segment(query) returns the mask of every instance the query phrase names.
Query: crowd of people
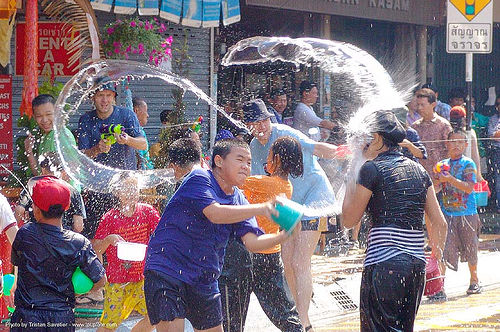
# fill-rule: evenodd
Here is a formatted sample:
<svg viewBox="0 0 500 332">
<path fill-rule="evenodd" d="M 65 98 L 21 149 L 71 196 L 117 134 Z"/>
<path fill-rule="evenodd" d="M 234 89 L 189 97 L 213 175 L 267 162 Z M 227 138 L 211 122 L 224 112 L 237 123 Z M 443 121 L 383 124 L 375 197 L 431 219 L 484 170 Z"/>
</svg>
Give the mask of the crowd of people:
<svg viewBox="0 0 500 332">
<path fill-rule="evenodd" d="M 98 331 L 115 331 L 134 310 L 143 316 L 132 331 L 184 331 L 184 319 L 188 319 L 196 331 L 243 332 L 251 293 L 255 293 L 263 310 L 273 324 L 282 331 L 315 331 L 308 314 L 313 292 L 311 258 L 331 215 L 319 208 L 335 204 L 336 189 L 322 167 L 325 161 L 341 158 L 329 135 L 342 126 L 334 120 L 318 118 L 313 108 L 318 99 L 318 88 L 313 82 L 303 81 L 299 88 L 299 100 L 292 118 L 283 116 L 289 100 L 284 90 L 273 90 L 266 100 L 254 99 L 242 104 L 241 112 L 246 128 L 235 127 L 232 121 L 223 122 L 211 152 L 205 151 L 196 131 L 180 127 L 171 131 L 168 144 L 158 152 L 173 171 L 176 182 L 168 201 L 160 210 L 139 200 L 139 180 L 133 170 L 154 168 L 144 127 L 149 118 L 146 100 L 133 98 L 133 110 L 116 105 L 117 92 L 113 83 L 103 79 L 92 96 L 95 109 L 80 116 L 76 139 L 68 128 L 63 129 L 74 147 L 99 164 L 122 170 L 118 184 L 106 193 L 89 190 L 67 175 L 57 152 L 53 126 L 55 106 L 53 96 L 39 95 L 32 102 L 34 117 L 43 134 L 37 150 L 33 135 L 25 140 L 26 154 L 34 177 L 27 183 L 13 214 L 5 197 L 0 195 L 0 230 L 6 234 L 12 246 L 12 263 L 16 268 L 17 281 L 12 296 L 2 298 L 16 308 L 10 320 L 11 331 L 74 331 L 74 305 L 102 303 L 103 310 Z M 366 118 L 372 135 L 363 148 L 364 162 L 355 184 L 347 187 L 340 218 L 344 228 L 352 228 L 355 242 L 365 213 L 370 219 L 361 289 L 361 331 L 393 330 L 412 331 L 425 283 L 426 246 L 438 262 L 443 276 L 447 267 L 457 270 L 459 258 L 468 262 L 471 282 L 466 294 L 481 293 L 478 273 L 478 242 L 481 224 L 473 192 L 475 184 L 484 180 L 481 159 L 487 153 L 492 163 L 496 193 L 496 210 L 500 213 L 500 97 L 495 100 L 496 113 L 486 122 L 473 112 L 474 131 L 466 131 L 464 95 L 453 94 L 449 105 L 439 101 L 437 92 L 429 85 L 415 92 L 405 112 L 379 109 Z M 283 204 L 282 196 L 322 213 L 304 216 L 292 232 L 281 229 L 271 218 L 277 215 L 276 204 Z M 121 241 L 148 245 L 144 261 L 136 262 L 118 259 L 117 246 Z M 94 285 L 89 293 L 76 296 L 71 282 L 72 274 L 78 266 Z M 431 300 L 446 300 L 446 292 L 442 289 L 431 296 Z M 482 139 L 486 134 L 492 139 L 487 148 Z M 108 129 L 116 125 L 122 125 L 119 133 Z M 168 114 L 162 113 L 161 122 L 169 122 Z M 436 170 L 436 164 L 447 166 Z"/>
</svg>

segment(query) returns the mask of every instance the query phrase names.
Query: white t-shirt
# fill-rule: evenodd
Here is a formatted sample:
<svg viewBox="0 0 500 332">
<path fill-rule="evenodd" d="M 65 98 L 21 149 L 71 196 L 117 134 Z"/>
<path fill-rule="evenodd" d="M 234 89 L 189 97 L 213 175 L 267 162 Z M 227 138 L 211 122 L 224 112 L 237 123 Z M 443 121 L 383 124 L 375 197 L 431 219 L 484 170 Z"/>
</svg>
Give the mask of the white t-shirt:
<svg viewBox="0 0 500 332">
<path fill-rule="evenodd" d="M 6 198 L 6 197 L 1 194 L 0 195 L 0 233 L 2 233 L 6 227 L 14 223 L 16 223 L 16 220 L 13 213 L 9 203 L 8 202 Z"/>
<path fill-rule="evenodd" d="M 298 103 L 294 113 L 293 127 L 298 130 L 307 135 L 310 128 L 314 127 L 318 127 L 322 120 L 322 119 L 317 116 L 314 111 L 312 107 L 308 106 L 301 102 Z"/>
</svg>

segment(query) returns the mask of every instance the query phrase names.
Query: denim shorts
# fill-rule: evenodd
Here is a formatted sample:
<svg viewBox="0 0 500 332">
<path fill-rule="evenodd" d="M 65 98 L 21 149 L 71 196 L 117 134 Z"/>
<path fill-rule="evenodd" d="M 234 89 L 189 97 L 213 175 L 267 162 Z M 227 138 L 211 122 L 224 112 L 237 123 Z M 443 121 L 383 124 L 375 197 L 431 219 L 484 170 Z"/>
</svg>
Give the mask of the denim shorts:
<svg viewBox="0 0 500 332">
<path fill-rule="evenodd" d="M 155 325 L 162 321 L 172 321 L 177 318 L 183 319 L 187 318 L 191 323 L 195 329 L 202 330 L 213 328 L 223 323 L 220 292 L 201 288 L 196 286 L 190 285 L 182 281 L 159 272 L 149 270 L 144 272 L 145 278 L 144 289 L 146 300 L 146 305 L 151 325 Z"/>
</svg>

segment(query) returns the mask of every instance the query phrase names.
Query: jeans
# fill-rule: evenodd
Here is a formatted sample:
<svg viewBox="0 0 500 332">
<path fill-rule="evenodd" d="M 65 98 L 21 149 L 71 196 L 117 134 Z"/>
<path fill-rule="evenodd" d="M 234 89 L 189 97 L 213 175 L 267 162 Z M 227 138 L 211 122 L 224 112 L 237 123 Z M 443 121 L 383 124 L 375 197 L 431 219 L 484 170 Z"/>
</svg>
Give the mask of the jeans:
<svg viewBox="0 0 500 332">
<path fill-rule="evenodd" d="M 371 265 L 365 267 L 362 275 L 360 299 L 360 308 L 361 332 L 388 331 L 413 331 L 414 322 L 423 292 L 425 284 L 425 262 L 410 255 L 406 254 L 401 254 L 383 262 Z"/>
<path fill-rule="evenodd" d="M 246 316 L 248 309 L 250 294 L 254 292 L 264 312 L 274 325 L 282 331 L 287 332 L 302 332 L 303 328 L 300 322 L 297 310 L 288 290 L 288 286 L 285 280 L 282 263 L 280 259 L 280 253 L 275 253 L 271 254 L 252 254 L 253 274 L 242 278 L 231 279 L 223 277 L 219 278 L 219 288 L 222 296 L 222 300 L 224 317 L 224 332 L 242 332 L 244 328 Z"/>
</svg>

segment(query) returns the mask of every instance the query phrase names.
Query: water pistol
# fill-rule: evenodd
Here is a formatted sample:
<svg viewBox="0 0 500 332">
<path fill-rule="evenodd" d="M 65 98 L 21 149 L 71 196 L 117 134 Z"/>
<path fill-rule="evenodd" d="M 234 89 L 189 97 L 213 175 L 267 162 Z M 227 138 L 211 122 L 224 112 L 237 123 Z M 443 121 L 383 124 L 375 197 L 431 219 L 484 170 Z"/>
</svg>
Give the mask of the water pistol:
<svg viewBox="0 0 500 332">
<path fill-rule="evenodd" d="M 123 127 L 120 125 L 111 124 L 109 125 L 103 125 L 100 130 L 101 134 L 101 139 L 106 141 L 108 145 L 111 145 L 116 143 L 116 139 L 114 135 L 115 134 L 121 135 Z"/>
<path fill-rule="evenodd" d="M 201 128 L 201 124 L 203 123 L 203 117 L 201 116 L 199 116 L 197 120 L 193 123 L 190 129 L 195 132 L 197 133 L 199 132 Z"/>
<path fill-rule="evenodd" d="M 447 171 L 445 172 L 449 172 L 450 168 L 450 165 L 446 163 L 442 162 L 438 162 L 434 167 L 433 169 L 434 173 L 438 174 Z"/>
</svg>

